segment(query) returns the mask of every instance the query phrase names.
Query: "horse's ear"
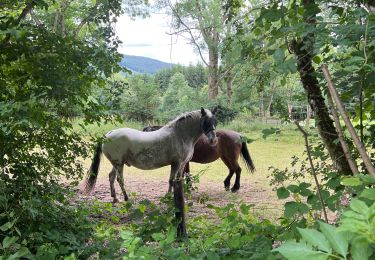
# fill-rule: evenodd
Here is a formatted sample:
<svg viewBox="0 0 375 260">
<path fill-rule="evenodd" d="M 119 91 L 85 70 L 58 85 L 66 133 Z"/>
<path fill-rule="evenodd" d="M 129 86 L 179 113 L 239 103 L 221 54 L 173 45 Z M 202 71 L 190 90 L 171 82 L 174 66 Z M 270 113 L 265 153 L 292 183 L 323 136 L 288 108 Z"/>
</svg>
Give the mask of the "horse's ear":
<svg viewBox="0 0 375 260">
<path fill-rule="evenodd" d="M 204 108 L 202 106 L 201 109 L 201 114 L 202 116 L 206 116 L 206 112 Z"/>
</svg>

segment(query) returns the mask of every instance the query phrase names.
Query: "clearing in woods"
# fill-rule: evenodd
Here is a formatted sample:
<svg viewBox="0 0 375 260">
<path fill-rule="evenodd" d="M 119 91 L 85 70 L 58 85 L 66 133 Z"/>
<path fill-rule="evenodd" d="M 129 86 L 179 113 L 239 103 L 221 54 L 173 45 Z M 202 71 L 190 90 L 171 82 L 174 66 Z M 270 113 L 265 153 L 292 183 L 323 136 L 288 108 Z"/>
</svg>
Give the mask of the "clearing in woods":
<svg viewBox="0 0 375 260">
<path fill-rule="evenodd" d="M 210 164 L 203 164 L 191 163 L 191 171 L 193 175 L 201 173 L 199 183 L 195 184 L 199 189 L 192 191 L 192 195 L 187 201 L 193 204 L 189 209 L 188 216 L 194 216 L 204 214 L 212 215 L 212 211 L 206 207 L 207 203 L 217 206 L 222 206 L 232 203 L 237 203 L 242 201 L 248 204 L 254 204 L 253 213 L 261 217 L 265 217 L 275 219 L 281 215 L 282 201 L 278 200 L 275 193 L 269 183 L 269 172 L 268 167 L 273 166 L 282 169 L 290 166 L 291 158 L 293 155 L 302 156 L 304 148 L 303 140 L 298 135 L 295 130 L 288 129 L 279 136 L 263 139 L 261 130 L 248 132 L 244 134 L 249 138 L 255 140 L 247 145 L 256 168 L 256 172 L 253 175 L 248 172 L 241 158 L 240 163 L 242 169 L 240 190 L 236 193 L 225 191 L 223 182 L 228 173 L 228 169 L 220 159 Z M 167 193 L 170 168 L 169 166 L 154 170 L 146 171 L 135 168 L 125 166 L 124 171 L 125 187 L 131 199 L 136 203 L 145 199 L 158 203 L 159 199 Z M 103 155 L 97 182 L 94 190 L 88 198 L 95 198 L 103 202 L 111 202 L 111 200 L 108 176 L 111 166 L 108 160 Z M 121 191 L 116 181 L 116 192 L 121 202 L 123 199 Z M 87 159 L 84 163 L 87 169 L 88 169 L 92 161 Z M 106 132 L 107 128 L 110 129 L 116 128 L 107 126 L 100 129 L 100 132 Z M 235 176 L 232 177 L 231 186 L 234 182 Z M 231 127 L 225 127 L 227 130 Z"/>
</svg>

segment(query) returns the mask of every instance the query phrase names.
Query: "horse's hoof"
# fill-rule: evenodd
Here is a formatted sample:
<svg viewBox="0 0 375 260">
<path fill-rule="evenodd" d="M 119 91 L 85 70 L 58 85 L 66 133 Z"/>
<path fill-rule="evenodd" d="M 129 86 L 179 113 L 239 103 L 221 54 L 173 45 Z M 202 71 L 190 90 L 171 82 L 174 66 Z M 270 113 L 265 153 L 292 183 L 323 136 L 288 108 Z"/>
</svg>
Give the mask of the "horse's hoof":
<svg viewBox="0 0 375 260">
<path fill-rule="evenodd" d="M 234 193 L 238 191 L 240 189 L 236 187 L 233 187 L 231 190 L 232 193 Z"/>
<path fill-rule="evenodd" d="M 120 201 L 116 198 L 114 198 L 112 203 L 115 204 L 119 202 Z"/>
<path fill-rule="evenodd" d="M 230 189 L 230 187 L 228 186 L 226 186 L 224 187 L 226 191 L 229 191 Z"/>
<path fill-rule="evenodd" d="M 129 201 L 129 200 L 128 196 L 125 196 L 124 199 L 125 201 Z"/>
</svg>

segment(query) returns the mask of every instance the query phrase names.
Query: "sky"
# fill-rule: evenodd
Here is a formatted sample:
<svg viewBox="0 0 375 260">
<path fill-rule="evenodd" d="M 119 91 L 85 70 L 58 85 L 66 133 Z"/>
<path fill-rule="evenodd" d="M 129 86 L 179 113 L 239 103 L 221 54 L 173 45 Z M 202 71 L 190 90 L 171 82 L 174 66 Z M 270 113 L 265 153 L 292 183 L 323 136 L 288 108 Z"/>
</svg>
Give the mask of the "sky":
<svg viewBox="0 0 375 260">
<path fill-rule="evenodd" d="M 119 17 L 116 27 L 116 31 L 118 36 L 123 43 L 119 49 L 120 53 L 139 56 L 143 56 L 160 60 L 166 62 L 186 65 L 198 63 L 200 60 L 199 55 L 195 53 L 191 45 L 190 46 L 182 36 L 171 36 L 167 34 L 170 30 L 168 25 L 169 17 L 164 14 L 151 14 L 151 17 L 147 18 L 136 18 L 133 20 L 126 15 Z"/>
</svg>

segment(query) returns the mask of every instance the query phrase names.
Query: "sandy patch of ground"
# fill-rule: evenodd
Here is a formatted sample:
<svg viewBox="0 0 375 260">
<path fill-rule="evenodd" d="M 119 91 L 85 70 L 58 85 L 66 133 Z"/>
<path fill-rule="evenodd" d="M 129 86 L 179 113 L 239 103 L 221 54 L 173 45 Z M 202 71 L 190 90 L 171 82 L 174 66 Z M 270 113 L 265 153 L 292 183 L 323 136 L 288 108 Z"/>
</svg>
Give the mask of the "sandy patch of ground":
<svg viewBox="0 0 375 260">
<path fill-rule="evenodd" d="M 241 188 L 238 192 L 234 193 L 225 190 L 222 181 L 217 180 L 203 179 L 197 184 L 198 190 L 193 191 L 190 197 L 186 196 L 187 203 L 193 203 L 189 210 L 189 216 L 208 215 L 214 214 L 212 210 L 206 207 L 209 204 L 216 206 L 224 206 L 230 203 L 237 204 L 241 202 L 248 204 L 253 204 L 252 213 L 261 218 L 276 219 L 281 216 L 282 202 L 277 200 L 274 196 L 270 197 L 270 188 L 263 188 L 261 183 L 253 178 L 249 175 L 243 175 Z M 160 180 L 154 176 L 135 174 L 125 174 L 125 184 L 128 195 L 135 203 L 147 199 L 157 204 L 161 198 L 165 195 L 168 189 L 168 176 L 165 176 L 165 181 Z M 84 199 L 97 199 L 103 202 L 112 202 L 110 191 L 109 183 L 108 179 L 104 177 L 98 179 L 95 189 L 90 196 L 80 196 Z M 121 202 L 123 198 L 120 188 L 116 181 L 115 186 L 117 197 Z M 235 181 L 233 176 L 231 185 Z M 223 181 L 226 176 L 226 174 L 223 174 Z"/>
</svg>

